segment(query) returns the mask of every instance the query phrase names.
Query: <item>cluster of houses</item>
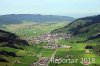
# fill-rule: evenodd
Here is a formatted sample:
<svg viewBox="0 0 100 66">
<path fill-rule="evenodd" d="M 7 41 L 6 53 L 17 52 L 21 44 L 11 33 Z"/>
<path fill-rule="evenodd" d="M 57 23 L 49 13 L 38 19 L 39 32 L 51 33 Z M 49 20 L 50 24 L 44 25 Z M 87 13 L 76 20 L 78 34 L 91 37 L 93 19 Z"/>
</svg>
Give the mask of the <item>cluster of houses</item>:
<svg viewBox="0 0 100 66">
<path fill-rule="evenodd" d="M 53 49 L 57 48 L 57 45 L 56 44 L 58 40 L 65 39 L 70 39 L 71 38 L 71 34 L 61 33 L 54 33 L 52 34 L 45 34 L 35 38 L 34 39 L 37 44 L 41 42 L 48 42 L 48 45 L 43 47 L 44 48 L 49 48 Z M 66 47 L 68 47 L 67 45 Z M 64 45 L 64 47 L 65 47 L 65 46 Z"/>
<path fill-rule="evenodd" d="M 38 44 L 38 43 L 43 42 L 48 42 L 50 45 L 50 43 L 54 44 L 57 40 L 66 39 L 70 39 L 71 38 L 71 34 L 63 33 L 51 33 L 53 34 L 50 33 L 48 34 L 44 34 L 37 37 L 30 36 L 30 37 L 25 36 L 21 39 L 24 39 L 30 42 Z"/>
<path fill-rule="evenodd" d="M 72 46 L 68 45 L 59 45 L 59 48 L 72 48 Z"/>
<path fill-rule="evenodd" d="M 41 57 L 38 61 L 33 63 L 31 66 L 48 66 L 48 63 L 49 59 L 45 57 Z"/>
<path fill-rule="evenodd" d="M 65 39 L 70 39 L 71 38 L 71 34 L 61 33 L 56 33 L 52 34 L 45 34 L 38 37 L 35 37 L 34 39 L 37 43 L 37 44 L 41 42 L 45 42 L 49 43 L 45 46 L 43 46 L 43 48 L 56 49 L 56 48 L 71 48 L 71 46 L 63 45 L 61 45 L 58 47 L 58 45 L 56 44 L 58 40 Z M 39 61 L 33 63 L 31 66 L 49 66 L 47 64 L 49 60 L 48 58 L 42 57 L 39 59 Z"/>
<path fill-rule="evenodd" d="M 42 42 L 40 41 L 47 42 L 53 41 L 54 42 L 56 40 L 67 39 L 71 38 L 71 34 L 61 33 L 55 33 L 53 34 L 45 34 L 35 38 L 36 40 Z"/>
</svg>

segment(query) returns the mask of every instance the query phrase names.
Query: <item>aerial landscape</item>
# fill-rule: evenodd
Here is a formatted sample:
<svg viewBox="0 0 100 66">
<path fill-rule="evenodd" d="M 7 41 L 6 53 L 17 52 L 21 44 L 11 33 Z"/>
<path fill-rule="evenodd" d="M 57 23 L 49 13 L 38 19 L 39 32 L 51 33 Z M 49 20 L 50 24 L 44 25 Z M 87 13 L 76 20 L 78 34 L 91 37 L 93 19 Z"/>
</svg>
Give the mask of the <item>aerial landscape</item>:
<svg viewBox="0 0 100 66">
<path fill-rule="evenodd" d="M 74 1 L 68 0 L 36 0 L 38 1 L 32 0 L 24 0 L 20 1 L 16 0 L 8 0 L 10 1 L 4 0 L 2 1 L 0 0 L 0 11 L 1 9 L 0 16 L 0 66 L 100 66 L 100 12 L 99 5 L 100 7 L 99 0 L 92 0 L 94 1 L 88 0 L 72 0 Z"/>
</svg>

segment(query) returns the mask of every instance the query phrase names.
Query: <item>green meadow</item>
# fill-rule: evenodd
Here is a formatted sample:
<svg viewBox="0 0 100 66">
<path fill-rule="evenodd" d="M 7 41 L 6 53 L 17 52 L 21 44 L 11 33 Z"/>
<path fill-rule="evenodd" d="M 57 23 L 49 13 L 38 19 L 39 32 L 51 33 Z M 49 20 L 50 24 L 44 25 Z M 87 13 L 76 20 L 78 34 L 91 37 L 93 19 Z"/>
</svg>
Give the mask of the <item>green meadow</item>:
<svg viewBox="0 0 100 66">
<path fill-rule="evenodd" d="M 15 33 L 20 36 L 24 36 L 28 37 L 31 36 L 35 37 L 36 36 L 40 36 L 40 35 L 49 33 L 54 30 L 62 27 L 68 24 L 67 22 L 63 22 L 53 23 L 34 23 L 28 22 L 30 23 L 25 22 L 21 24 L 13 24 L 7 25 L 3 25 L 4 29 L 4 30 L 9 31 Z"/>
<path fill-rule="evenodd" d="M 4 58 L 5 58 L 10 61 L 9 63 L 1 62 L 0 61 L 0 66 L 7 66 L 5 65 L 12 66 L 28 66 L 34 62 L 36 62 L 39 58 L 40 56 L 41 58 L 41 55 L 45 57 L 51 57 L 51 55 L 52 55 L 54 51 L 50 49 L 46 49 L 42 48 L 45 44 L 46 45 L 48 44 L 44 42 L 38 45 L 34 45 L 34 43 L 29 46 L 22 47 L 25 49 L 23 50 L 17 49 L 6 47 L 1 47 L 0 45 L 0 50 L 10 51 L 11 52 L 15 52 L 19 57 L 4 56 Z M 64 22 L 54 23 L 30 23 L 32 22 L 28 23 L 27 22 L 20 24 L 15 24 L 5 25 L 1 26 L 4 28 L 2 29 L 16 34 L 20 37 L 22 38 L 25 37 L 25 38 L 30 37 L 35 37 L 40 36 L 40 35 L 49 33 L 53 30 L 60 28 L 68 24 L 69 23 Z M 15 63 L 13 62 L 17 61 L 20 63 Z"/>
<path fill-rule="evenodd" d="M 3 57 L 10 61 L 9 63 L 0 62 L 0 66 L 28 66 L 32 64 L 34 62 L 38 61 L 39 57 L 46 57 L 50 58 L 54 52 L 56 50 L 49 49 L 45 49 L 42 47 L 48 44 L 46 42 L 42 42 L 42 43 L 35 45 L 31 43 L 30 46 L 26 46 L 22 48 L 24 48 L 23 50 L 17 49 L 6 47 L 0 47 L 0 50 L 4 50 L 14 52 L 20 57 L 18 57 L 5 56 Z M 92 53 L 86 53 L 85 50 L 86 50 L 85 47 L 86 45 L 90 45 L 89 43 L 78 43 L 75 41 L 79 40 L 74 38 L 73 39 L 69 40 L 71 39 L 67 40 L 68 39 L 58 40 L 58 45 L 70 45 L 73 47 L 69 49 L 70 48 L 58 48 L 56 53 L 55 56 L 56 57 L 62 58 L 66 58 L 67 60 L 67 56 L 70 55 L 72 59 L 79 59 L 78 63 L 59 63 L 61 64 L 53 63 L 49 63 L 49 66 L 85 66 L 81 63 L 81 59 L 79 58 L 95 58 L 95 63 L 92 63 L 88 65 L 89 66 L 99 66 L 100 64 L 100 59 L 99 55 L 96 54 L 93 50 L 89 49 L 89 51 Z M 56 29 L 61 28 L 69 23 L 64 22 L 60 22 L 58 23 L 38 23 L 40 24 L 35 23 L 31 23 L 15 24 L 7 25 L 3 25 L 4 28 L 3 29 L 7 31 L 9 31 L 16 34 L 22 38 L 25 37 L 23 38 L 31 37 L 35 37 L 45 34 L 47 34 Z M 94 43 L 90 44 L 94 46 L 97 44 Z M 17 61 L 20 63 L 15 63 L 13 62 Z M 86 38 L 84 38 L 83 39 L 79 39 L 82 40 Z M 92 62 L 92 60 L 90 61 Z"/>
<path fill-rule="evenodd" d="M 74 62 L 70 63 L 69 62 L 69 61 L 65 63 L 59 63 L 61 64 L 54 63 L 50 63 L 49 66 L 99 66 L 100 64 L 100 56 L 95 53 L 92 49 L 87 49 L 91 52 L 90 53 L 86 53 L 85 50 L 86 50 L 85 47 L 86 45 L 90 45 L 89 43 L 75 43 L 74 41 L 76 40 L 72 40 L 73 42 L 73 44 L 71 41 L 67 40 L 63 39 L 65 40 L 60 40 L 58 44 L 63 45 L 70 45 L 73 47 L 69 49 L 70 48 L 60 48 L 58 49 L 56 55 L 55 53 L 55 57 L 66 59 L 69 59 L 67 56 L 70 56 L 70 60 L 71 59 L 75 59 L 73 60 L 78 59 L 77 63 L 72 63 Z M 89 61 L 90 58 L 90 64 L 89 65 L 85 65 L 80 62 L 84 62 L 82 61 L 85 60 L 88 59 L 87 61 Z M 90 44 L 93 46 L 97 45 L 94 43 L 92 44 Z"/>
</svg>

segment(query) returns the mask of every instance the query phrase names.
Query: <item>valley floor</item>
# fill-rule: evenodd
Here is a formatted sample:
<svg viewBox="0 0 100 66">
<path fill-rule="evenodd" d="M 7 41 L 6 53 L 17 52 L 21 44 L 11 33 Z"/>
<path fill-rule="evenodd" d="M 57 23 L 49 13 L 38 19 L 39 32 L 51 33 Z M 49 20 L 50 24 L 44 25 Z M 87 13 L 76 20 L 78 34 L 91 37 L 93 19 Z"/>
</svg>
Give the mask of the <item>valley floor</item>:
<svg viewBox="0 0 100 66">
<path fill-rule="evenodd" d="M 20 37 L 29 41 L 30 45 L 31 46 L 27 46 L 23 47 L 25 49 L 23 50 L 17 49 L 6 47 L 0 47 L 0 50 L 3 50 L 15 52 L 19 57 L 15 57 L 7 56 L 0 55 L 0 57 L 3 57 L 9 60 L 10 62 L 8 63 L 0 62 L 0 66 L 32 66 L 34 63 L 39 62 L 40 59 L 43 58 L 47 59 L 46 64 L 46 65 L 51 66 L 85 66 L 87 63 L 87 66 L 100 66 L 100 56 L 96 54 L 93 50 L 89 49 L 85 49 L 85 46 L 89 44 L 87 43 L 81 43 L 71 42 L 75 40 L 66 39 L 62 39 L 57 41 L 57 43 L 54 43 L 58 46 L 58 45 L 65 46 L 71 46 L 70 48 L 58 47 L 57 48 L 53 49 L 47 48 L 42 48 L 47 45 L 48 45 L 48 42 L 40 42 L 36 44 L 33 40 L 33 37 L 36 37 L 41 35 L 50 33 L 51 30 L 52 32 L 52 30 L 60 28 L 66 25 L 66 23 L 64 22 L 61 23 L 45 24 L 29 24 L 13 25 L 4 25 L 5 28 L 3 29 L 14 33 L 15 33 L 20 36 Z M 74 63 L 74 61 L 72 60 L 70 64 L 70 62 L 62 63 L 64 62 L 60 63 L 62 59 L 78 59 L 78 62 Z M 51 62 L 51 58 L 54 58 L 54 61 L 56 61 L 56 64 L 55 62 Z M 94 45 L 95 45 L 95 43 L 91 44 Z"/>
</svg>

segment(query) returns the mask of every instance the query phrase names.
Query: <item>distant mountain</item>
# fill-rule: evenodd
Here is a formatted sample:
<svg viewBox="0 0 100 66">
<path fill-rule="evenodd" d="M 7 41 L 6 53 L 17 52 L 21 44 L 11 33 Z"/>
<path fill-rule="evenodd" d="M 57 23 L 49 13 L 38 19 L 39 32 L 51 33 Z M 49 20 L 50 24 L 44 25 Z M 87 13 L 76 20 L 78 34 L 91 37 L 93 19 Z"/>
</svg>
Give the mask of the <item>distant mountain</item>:
<svg viewBox="0 0 100 66">
<path fill-rule="evenodd" d="M 54 30 L 53 32 L 52 30 L 52 33 L 56 33 L 61 32 L 74 34 L 72 35 L 77 36 L 85 37 L 89 39 L 93 39 L 100 38 L 100 34 L 99 36 L 100 32 L 100 15 L 95 15 L 97 16 L 92 16 L 81 18 L 78 19 L 74 21 L 68 25 L 62 28 Z"/>
<path fill-rule="evenodd" d="M 72 21 L 75 19 L 73 17 L 63 16 L 51 15 L 47 15 L 33 14 L 10 14 L 8 15 L 1 15 L 0 18 L 0 24 L 11 24 L 20 23 L 24 21 L 38 22 L 44 22 L 57 21 Z"/>
<path fill-rule="evenodd" d="M 19 38 L 18 36 L 12 33 L 1 30 L 0 31 L 0 46 L 5 47 L 10 47 L 18 49 L 21 49 L 20 45 L 21 46 L 29 45 L 28 44 L 28 42 Z"/>
</svg>

